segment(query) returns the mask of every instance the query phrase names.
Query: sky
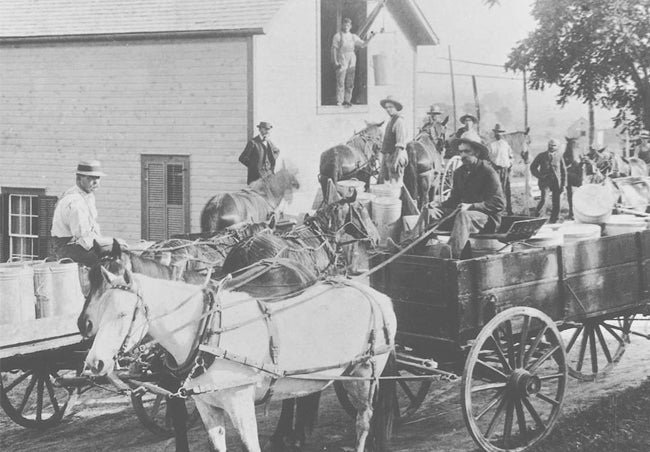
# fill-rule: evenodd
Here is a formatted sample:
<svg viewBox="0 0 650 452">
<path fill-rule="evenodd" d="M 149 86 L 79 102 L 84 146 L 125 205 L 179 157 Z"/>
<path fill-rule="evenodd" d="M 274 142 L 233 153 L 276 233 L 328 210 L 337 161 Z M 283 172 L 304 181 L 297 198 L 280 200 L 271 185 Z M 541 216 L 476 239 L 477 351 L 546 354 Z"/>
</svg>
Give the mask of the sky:
<svg viewBox="0 0 650 452">
<path fill-rule="evenodd" d="M 445 74 L 419 73 L 417 110 L 424 112 L 431 103 L 452 104 L 449 63 L 446 59 L 450 47 L 453 59 L 497 65 L 503 65 L 511 49 L 536 28 L 536 22 L 530 13 L 532 2 L 528 0 L 501 0 L 499 5 L 490 8 L 480 0 L 416 0 L 440 40 L 439 46 L 421 48 L 419 52 L 419 71 L 440 72 Z M 474 102 L 471 78 L 460 74 L 477 75 L 477 86 L 483 117 L 490 127 L 499 119 L 493 112 L 507 107 L 511 114 L 510 129 L 523 130 L 523 84 L 520 74 L 505 71 L 498 67 L 484 66 L 454 61 L 456 99 L 458 116 L 464 112 L 463 106 Z M 528 91 L 529 124 L 533 134 L 547 137 L 560 135 L 575 121 L 581 117 L 587 118 L 587 106 L 578 101 L 571 102 L 562 108 L 555 103 L 556 88 L 543 91 Z M 596 110 L 596 128 L 611 128 L 612 112 Z M 506 77 L 506 79 L 484 77 Z"/>
</svg>

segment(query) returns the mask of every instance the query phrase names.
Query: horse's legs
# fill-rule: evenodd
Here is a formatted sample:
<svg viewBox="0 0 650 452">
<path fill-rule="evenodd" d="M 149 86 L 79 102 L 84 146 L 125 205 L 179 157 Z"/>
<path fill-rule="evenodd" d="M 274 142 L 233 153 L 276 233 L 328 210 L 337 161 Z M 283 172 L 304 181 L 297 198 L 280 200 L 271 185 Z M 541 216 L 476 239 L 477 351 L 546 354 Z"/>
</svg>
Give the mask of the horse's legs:
<svg viewBox="0 0 650 452">
<path fill-rule="evenodd" d="M 189 449 L 187 434 L 187 411 L 184 399 L 176 398 L 170 398 L 167 402 L 167 409 L 171 418 L 174 432 L 176 452 L 187 452 Z M 175 393 L 180 388 L 180 382 L 174 377 L 166 373 L 162 373 L 160 383 L 161 387 Z"/>
<path fill-rule="evenodd" d="M 373 408 L 372 403 L 376 387 L 375 382 L 365 379 L 372 375 L 372 363 L 365 363 L 358 366 L 350 375 L 362 378 L 358 381 L 344 382 L 343 385 L 352 404 L 357 409 L 356 422 L 356 452 L 364 452 L 366 443 L 370 430 Z"/>
<path fill-rule="evenodd" d="M 209 437 L 210 442 L 214 450 L 218 452 L 226 452 L 226 440 L 225 417 L 225 413 L 223 409 L 215 407 L 200 399 L 195 397 L 194 400 Z"/>
<path fill-rule="evenodd" d="M 255 404 L 254 406 L 255 389 L 253 385 L 227 391 L 228 395 L 221 395 L 220 397 L 223 402 L 223 407 L 229 415 L 231 421 L 234 427 L 238 432 L 244 448 L 245 452 L 261 452 L 261 449 L 258 436 L 257 420 L 255 414 Z"/>
<path fill-rule="evenodd" d="M 571 185 L 567 183 L 567 198 L 569 210 L 569 219 L 573 219 L 573 210 L 572 187 Z"/>
<path fill-rule="evenodd" d="M 307 437 L 312 431 L 317 422 L 319 405 L 321 393 L 317 392 L 297 399 L 296 416 L 296 422 L 295 433 L 296 437 L 295 446 L 300 449 L 305 444 Z"/>
<path fill-rule="evenodd" d="M 285 439 L 289 437 L 293 431 L 293 424 L 295 399 L 287 399 L 282 401 L 282 407 L 280 417 L 274 433 L 270 439 L 272 450 L 284 451 Z"/>
</svg>

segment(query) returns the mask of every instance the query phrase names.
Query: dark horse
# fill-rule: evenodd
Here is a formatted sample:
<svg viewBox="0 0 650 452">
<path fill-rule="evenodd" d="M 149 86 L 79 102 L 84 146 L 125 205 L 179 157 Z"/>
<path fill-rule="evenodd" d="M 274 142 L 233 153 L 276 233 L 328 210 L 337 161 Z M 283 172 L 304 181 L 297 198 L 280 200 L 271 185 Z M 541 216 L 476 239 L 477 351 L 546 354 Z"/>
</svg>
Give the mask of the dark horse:
<svg viewBox="0 0 650 452">
<path fill-rule="evenodd" d="M 319 181 L 322 189 L 324 204 L 329 197 L 329 179 L 335 184 L 341 180 L 347 180 L 355 178 L 366 183 L 367 190 L 371 176 L 378 174 L 379 160 L 379 152 L 381 148 L 383 137 L 382 123 L 367 123 L 366 127 L 352 136 L 345 144 L 341 144 L 328 149 L 321 154 L 319 170 Z"/>
<path fill-rule="evenodd" d="M 301 187 L 296 176 L 297 170 L 284 167 L 277 172 L 252 183 L 246 188 L 237 192 L 216 195 L 208 201 L 201 214 L 201 232 L 213 232 L 220 231 L 230 226 L 246 221 L 259 222 L 266 220 L 278 207 L 283 199 L 291 200 L 293 192 Z"/>
<path fill-rule="evenodd" d="M 435 140 L 431 133 L 431 127 L 427 128 L 425 125 L 419 132 L 413 141 L 407 143 L 406 148 L 408 159 L 408 163 L 404 173 L 404 185 L 413 199 L 417 202 L 418 208 L 422 209 L 435 195 L 437 176 L 444 170 L 444 137 L 442 142 Z"/>
</svg>

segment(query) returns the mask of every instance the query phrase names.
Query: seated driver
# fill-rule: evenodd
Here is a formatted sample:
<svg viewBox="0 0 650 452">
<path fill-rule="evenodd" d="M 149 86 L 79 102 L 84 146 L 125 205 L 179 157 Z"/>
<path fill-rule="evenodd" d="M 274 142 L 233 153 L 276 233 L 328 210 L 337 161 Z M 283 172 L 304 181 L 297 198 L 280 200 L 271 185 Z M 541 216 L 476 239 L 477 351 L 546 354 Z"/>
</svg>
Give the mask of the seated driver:
<svg viewBox="0 0 650 452">
<path fill-rule="evenodd" d="M 488 159 L 489 152 L 487 147 L 476 139 L 476 135 L 466 133 L 460 138 L 455 139 L 450 142 L 452 149 L 460 154 L 463 164 L 454 172 L 452 190 L 449 198 L 439 205 L 433 203 L 429 205 L 429 215 L 431 220 L 438 220 L 457 211 L 454 215 L 443 223 L 439 229 L 443 230 L 451 228 L 451 236 L 449 242 L 452 258 L 459 259 L 468 242 L 470 234 L 482 232 L 488 233 L 496 231 L 499 226 L 505 206 L 505 199 L 498 175 L 492 167 Z M 462 257 L 471 257 L 464 254 Z"/>
<path fill-rule="evenodd" d="M 54 243 L 54 248 L 57 259 L 69 258 L 90 268 L 100 260 L 92 250 L 94 240 L 102 246 L 111 246 L 114 239 L 101 235 L 97 217 L 94 192 L 99 188 L 100 178 L 105 175 L 101 170 L 101 163 L 95 160 L 87 162 L 83 161 L 78 164 L 76 174 L 76 184 L 64 192 L 59 199 L 54 212 L 51 233 Z"/>
</svg>

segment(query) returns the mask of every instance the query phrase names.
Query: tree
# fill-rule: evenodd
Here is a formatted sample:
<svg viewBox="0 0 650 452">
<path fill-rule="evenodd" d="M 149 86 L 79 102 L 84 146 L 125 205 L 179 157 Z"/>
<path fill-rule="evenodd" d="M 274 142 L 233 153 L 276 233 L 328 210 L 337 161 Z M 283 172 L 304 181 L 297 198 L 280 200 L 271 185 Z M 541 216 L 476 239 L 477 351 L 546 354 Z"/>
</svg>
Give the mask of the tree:
<svg viewBox="0 0 650 452">
<path fill-rule="evenodd" d="M 532 13 L 538 23 L 536 29 L 512 50 L 506 63 L 506 69 L 528 71 L 530 88 L 542 90 L 548 85 L 557 85 L 560 89 L 557 101 L 562 106 L 571 96 L 602 107 L 619 109 L 614 121 L 617 127 L 622 124 L 634 132 L 643 127 L 650 129 L 650 0 L 535 0 Z"/>
</svg>

